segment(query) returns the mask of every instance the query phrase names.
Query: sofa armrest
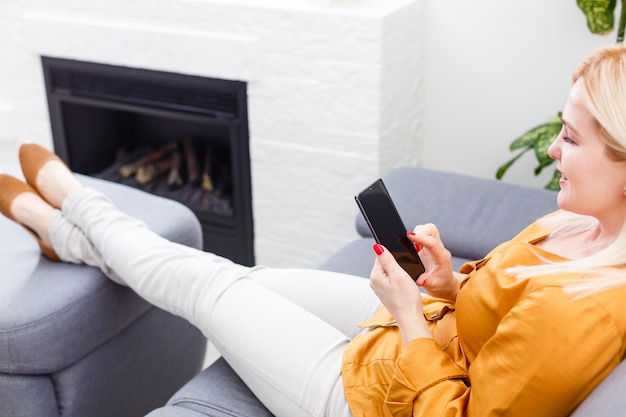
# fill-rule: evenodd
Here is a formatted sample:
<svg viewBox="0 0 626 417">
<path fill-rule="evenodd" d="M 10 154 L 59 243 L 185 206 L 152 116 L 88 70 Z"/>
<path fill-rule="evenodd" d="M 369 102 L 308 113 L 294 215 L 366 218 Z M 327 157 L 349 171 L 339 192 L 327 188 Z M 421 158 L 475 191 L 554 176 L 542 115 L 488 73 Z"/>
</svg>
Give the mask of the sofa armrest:
<svg viewBox="0 0 626 417">
<path fill-rule="evenodd" d="M 569 417 L 610 417 L 622 415 L 626 409 L 626 397 L 623 392 L 623 388 L 626 384 L 626 362 L 622 361 L 622 363 L 615 368 L 589 395 Z"/>
<path fill-rule="evenodd" d="M 0 416 L 54 416 L 62 409 L 64 416 L 112 417 L 119 416 L 137 417 L 162 404 L 179 388 L 201 369 L 206 349 L 206 339 L 199 330 L 183 319 L 152 306 L 128 288 L 118 285 L 107 279 L 97 268 L 51 261 L 42 256 L 35 240 L 18 225 L 0 215 L 0 271 L 0 335 Z M 200 248 L 202 243 L 200 224 L 192 211 L 177 202 L 143 192 L 123 185 L 80 176 L 84 183 L 105 193 L 124 211 L 147 223 L 152 230 L 164 237 L 179 243 Z M 1 167 L 2 171 L 19 176 L 19 167 Z"/>
</svg>

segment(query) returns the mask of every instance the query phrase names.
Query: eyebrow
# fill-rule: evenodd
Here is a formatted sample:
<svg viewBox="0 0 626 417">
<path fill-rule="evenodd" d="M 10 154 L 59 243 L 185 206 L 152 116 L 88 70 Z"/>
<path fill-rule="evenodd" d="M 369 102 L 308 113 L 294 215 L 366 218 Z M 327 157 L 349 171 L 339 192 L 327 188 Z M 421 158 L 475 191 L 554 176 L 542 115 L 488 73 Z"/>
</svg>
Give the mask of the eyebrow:
<svg viewBox="0 0 626 417">
<path fill-rule="evenodd" d="M 579 132 L 566 120 L 562 118 L 561 117 L 561 121 L 562 125 L 566 127 L 573 132 L 576 136 L 580 136 Z"/>
</svg>

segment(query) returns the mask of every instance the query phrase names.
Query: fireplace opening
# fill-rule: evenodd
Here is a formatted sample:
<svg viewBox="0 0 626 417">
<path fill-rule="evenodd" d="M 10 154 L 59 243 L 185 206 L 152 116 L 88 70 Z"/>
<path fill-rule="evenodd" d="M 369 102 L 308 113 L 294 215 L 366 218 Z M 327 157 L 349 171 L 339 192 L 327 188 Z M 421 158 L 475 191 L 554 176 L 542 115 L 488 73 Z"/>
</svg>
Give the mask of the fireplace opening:
<svg viewBox="0 0 626 417">
<path fill-rule="evenodd" d="M 179 201 L 189 207 L 199 219 L 203 229 L 204 249 L 227 257 L 245 265 L 254 265 L 251 189 L 246 84 L 242 82 L 47 57 L 42 57 L 42 61 L 55 152 L 76 172 L 121 183 Z"/>
</svg>

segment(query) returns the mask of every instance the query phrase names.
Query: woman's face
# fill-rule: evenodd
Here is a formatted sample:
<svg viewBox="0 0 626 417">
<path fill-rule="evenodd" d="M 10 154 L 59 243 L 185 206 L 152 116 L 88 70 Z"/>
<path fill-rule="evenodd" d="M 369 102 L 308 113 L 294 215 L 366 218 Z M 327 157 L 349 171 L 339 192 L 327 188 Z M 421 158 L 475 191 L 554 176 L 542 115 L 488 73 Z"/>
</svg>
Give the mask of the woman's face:
<svg viewBox="0 0 626 417">
<path fill-rule="evenodd" d="M 572 87 L 562 115 L 563 128 L 559 135 L 549 148 L 548 154 L 557 161 L 557 168 L 562 174 L 557 202 L 562 209 L 584 215 L 596 217 L 601 221 L 614 221 L 621 225 L 626 215 L 626 199 L 624 192 L 626 185 L 626 161 L 615 161 L 608 156 L 606 146 L 601 138 L 599 126 L 586 107 L 586 95 L 580 78 Z"/>
</svg>

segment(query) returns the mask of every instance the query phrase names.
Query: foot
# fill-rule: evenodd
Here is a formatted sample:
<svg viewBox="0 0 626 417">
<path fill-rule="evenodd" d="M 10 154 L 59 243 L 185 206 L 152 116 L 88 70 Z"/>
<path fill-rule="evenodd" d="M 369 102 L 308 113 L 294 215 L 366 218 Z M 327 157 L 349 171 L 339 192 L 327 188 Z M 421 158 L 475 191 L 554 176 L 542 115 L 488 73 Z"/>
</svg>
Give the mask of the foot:
<svg viewBox="0 0 626 417">
<path fill-rule="evenodd" d="M 40 169 L 35 181 L 35 188 L 44 199 L 54 208 L 60 209 L 65 198 L 74 191 L 82 187 L 82 185 L 75 176 L 61 160 L 48 160 Z"/>
<path fill-rule="evenodd" d="M 27 184 L 9 175 L 0 173 L 0 212 L 7 217 L 24 227 L 37 241 L 43 254 L 48 258 L 54 261 L 60 261 L 52 247 L 48 233 L 49 227 L 55 214 L 55 210 L 37 194 L 35 190 Z"/>
<path fill-rule="evenodd" d="M 48 233 L 49 227 L 55 213 L 55 209 L 41 198 L 39 195 L 29 192 L 23 192 L 15 197 L 10 207 L 11 213 L 16 222 L 35 233 L 39 239 L 41 244 L 47 247 L 52 248 L 51 242 Z"/>
<path fill-rule="evenodd" d="M 60 209 L 63 201 L 67 195 L 78 188 L 82 187 L 82 185 L 61 159 L 56 155 L 38 144 L 28 143 L 21 146 L 19 152 L 19 157 L 22 170 L 27 181 L 43 198 L 55 208 Z"/>
</svg>

